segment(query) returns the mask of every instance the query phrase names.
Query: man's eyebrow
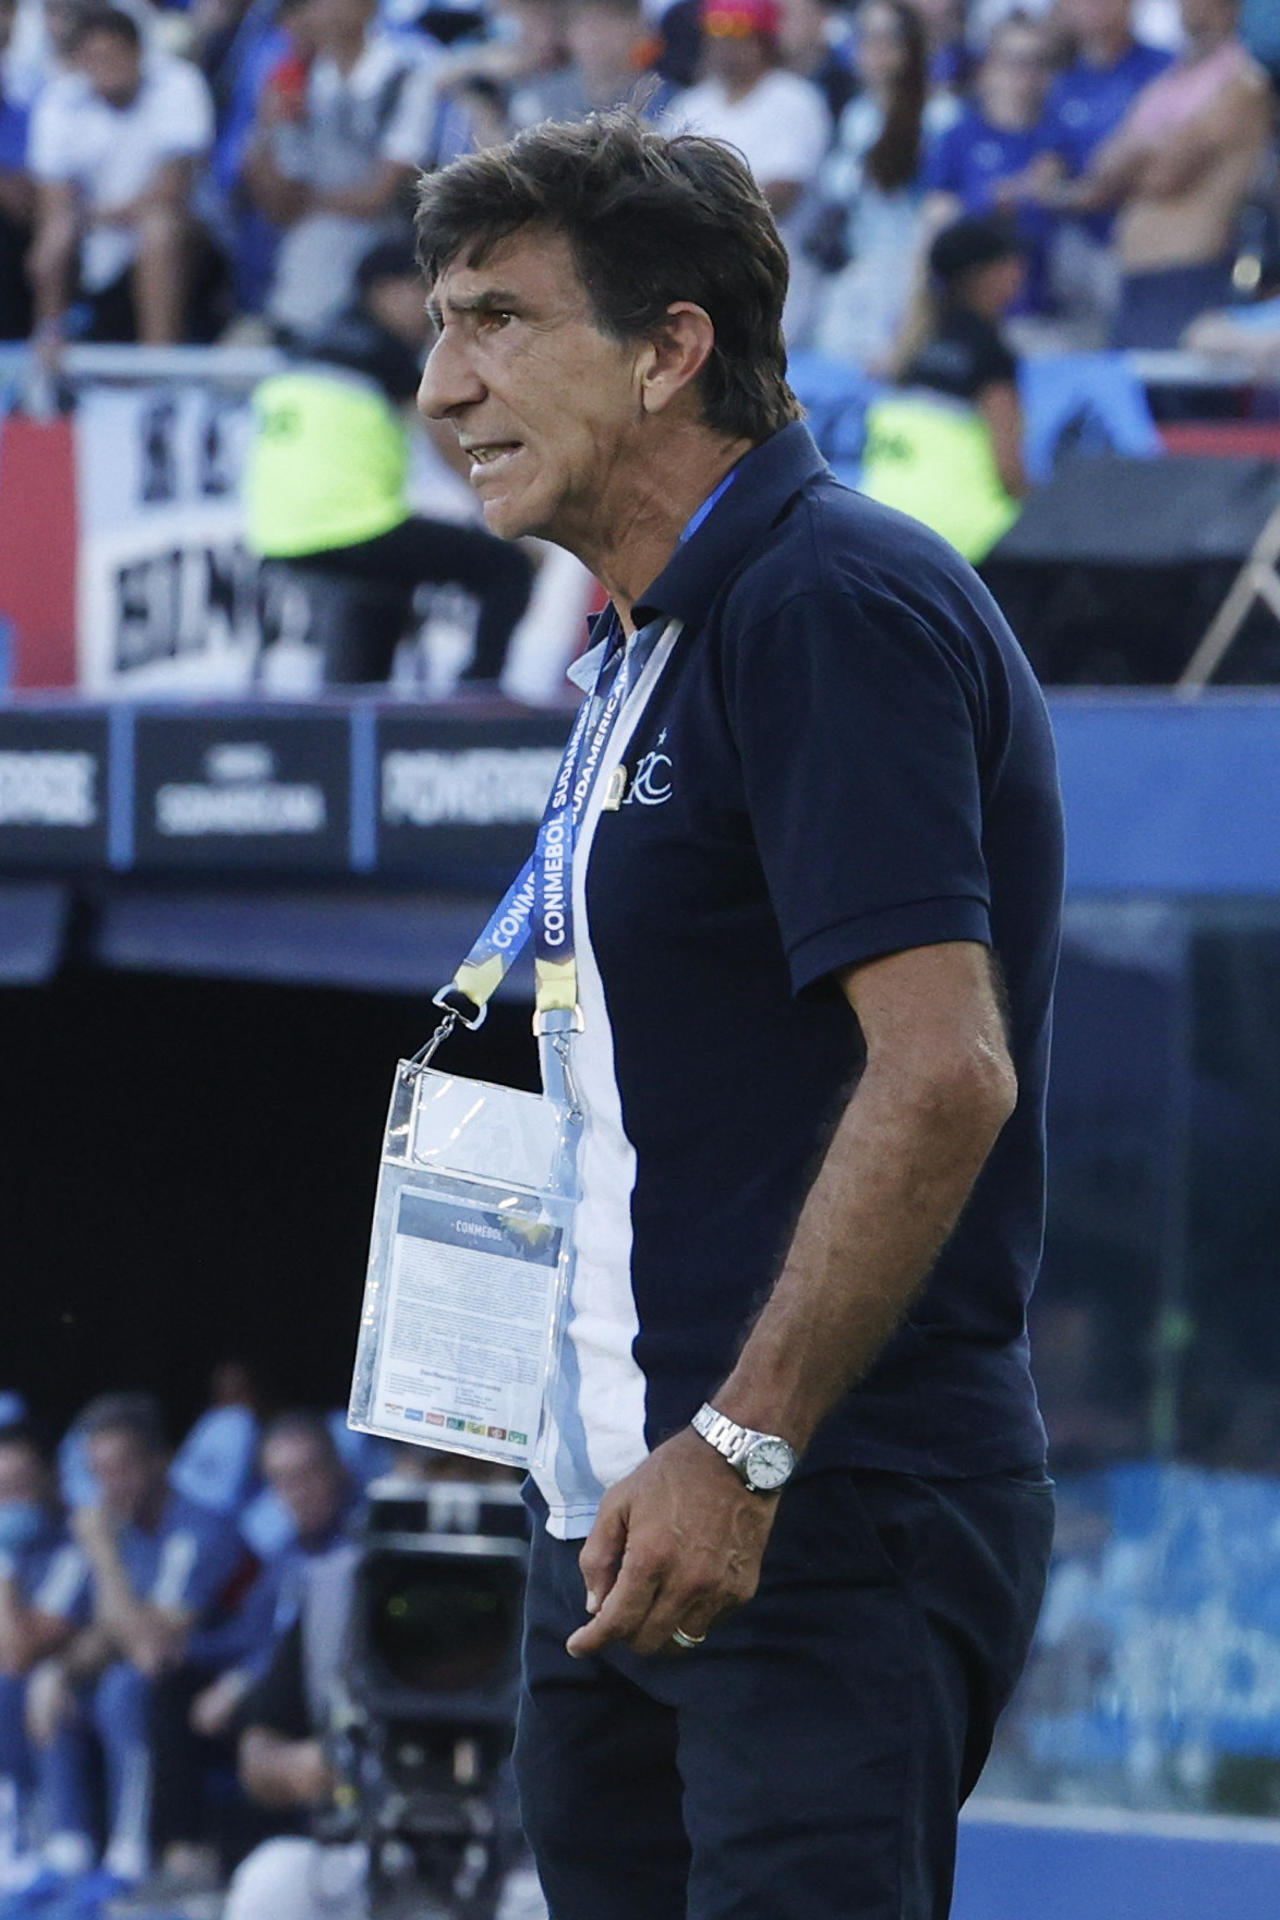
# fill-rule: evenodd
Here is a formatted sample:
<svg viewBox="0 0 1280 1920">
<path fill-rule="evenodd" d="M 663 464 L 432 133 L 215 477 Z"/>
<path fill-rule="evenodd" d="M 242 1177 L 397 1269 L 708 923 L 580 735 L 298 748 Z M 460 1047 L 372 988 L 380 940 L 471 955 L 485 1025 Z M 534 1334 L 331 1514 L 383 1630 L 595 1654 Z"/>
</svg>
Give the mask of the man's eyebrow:
<svg viewBox="0 0 1280 1920">
<path fill-rule="evenodd" d="M 496 288 L 483 290 L 471 296 L 449 295 L 445 303 L 451 313 L 456 314 L 503 312 L 523 313 L 525 304 L 521 296 L 513 291 Z M 428 302 L 428 313 L 438 328 L 443 324 L 443 316 L 440 303 L 434 300 Z"/>
</svg>

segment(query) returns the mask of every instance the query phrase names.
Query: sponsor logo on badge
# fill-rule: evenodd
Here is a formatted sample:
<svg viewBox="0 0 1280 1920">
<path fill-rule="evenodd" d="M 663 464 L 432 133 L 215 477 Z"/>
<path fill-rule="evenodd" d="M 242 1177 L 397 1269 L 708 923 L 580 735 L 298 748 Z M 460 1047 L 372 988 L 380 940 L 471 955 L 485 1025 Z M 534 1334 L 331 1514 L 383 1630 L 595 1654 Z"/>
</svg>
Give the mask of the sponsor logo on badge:
<svg viewBox="0 0 1280 1920">
<path fill-rule="evenodd" d="M 514 1430 L 510 1430 L 507 1437 L 512 1444 L 521 1445 L 527 1444 L 527 1434 Z"/>
<path fill-rule="evenodd" d="M 496 1426 L 489 1426 L 487 1430 L 487 1437 L 501 1441 L 505 1441 L 508 1438 L 507 1429 Z"/>
<path fill-rule="evenodd" d="M 466 1425 L 466 1432 L 483 1437 L 487 1437 L 487 1431 L 485 1423 L 467 1420 Z"/>
<path fill-rule="evenodd" d="M 404 1418 L 409 1421 L 413 1421 L 421 1423 L 424 1419 L 424 1414 L 421 1409 L 413 1408 L 406 1408 Z"/>
<path fill-rule="evenodd" d="M 449 1430 L 461 1432 L 466 1430 L 466 1423 L 464 1419 L 452 1416 L 447 1418 L 446 1425 Z"/>
<path fill-rule="evenodd" d="M 445 1423 L 445 1417 L 442 1413 L 434 1412 L 428 1412 L 426 1415 L 426 1422 L 442 1428 Z"/>
<path fill-rule="evenodd" d="M 402 1403 L 384 1402 L 384 1407 L 386 1411 L 396 1414 L 401 1414 L 405 1411 Z"/>
</svg>

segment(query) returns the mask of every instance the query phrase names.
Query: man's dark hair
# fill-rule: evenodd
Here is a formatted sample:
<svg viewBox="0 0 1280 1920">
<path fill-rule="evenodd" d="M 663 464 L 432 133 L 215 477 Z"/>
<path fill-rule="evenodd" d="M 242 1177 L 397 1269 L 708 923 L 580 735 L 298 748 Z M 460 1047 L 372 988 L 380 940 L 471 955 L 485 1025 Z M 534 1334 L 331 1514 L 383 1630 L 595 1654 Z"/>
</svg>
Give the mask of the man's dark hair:
<svg viewBox="0 0 1280 1920">
<path fill-rule="evenodd" d="M 499 243 L 526 229 L 557 232 L 566 238 L 600 330 L 620 341 L 642 339 L 658 325 L 670 304 L 686 300 L 704 308 L 714 327 L 715 345 L 699 380 L 705 422 L 724 435 L 760 441 L 802 415 L 787 382 L 781 319 L 788 278 L 786 254 L 769 208 L 739 154 L 717 141 L 690 135 L 662 136 L 630 113 L 611 112 L 573 124 L 540 124 L 505 145 L 465 156 L 421 181 L 417 219 L 420 261 L 431 284 L 451 264 L 479 267 Z"/>
<path fill-rule="evenodd" d="M 329 1424 L 322 1415 L 308 1410 L 291 1410 L 276 1416 L 266 1427 L 260 1443 L 260 1457 L 273 1442 L 282 1439 L 305 1439 L 314 1446 L 334 1472 L 343 1474 L 346 1470 Z"/>
<path fill-rule="evenodd" d="M 134 1436 L 149 1454 L 163 1454 L 168 1448 L 160 1406 L 151 1395 L 143 1393 L 109 1393 L 96 1398 L 84 1409 L 74 1424 L 77 1431 L 87 1439 L 107 1432 L 127 1432 Z"/>
<path fill-rule="evenodd" d="M 129 14 L 118 8 L 90 5 L 80 14 L 67 36 L 66 49 L 70 53 L 78 52 L 88 38 L 95 34 L 106 34 L 127 44 L 136 51 L 141 49 L 141 33 L 137 21 Z"/>
</svg>

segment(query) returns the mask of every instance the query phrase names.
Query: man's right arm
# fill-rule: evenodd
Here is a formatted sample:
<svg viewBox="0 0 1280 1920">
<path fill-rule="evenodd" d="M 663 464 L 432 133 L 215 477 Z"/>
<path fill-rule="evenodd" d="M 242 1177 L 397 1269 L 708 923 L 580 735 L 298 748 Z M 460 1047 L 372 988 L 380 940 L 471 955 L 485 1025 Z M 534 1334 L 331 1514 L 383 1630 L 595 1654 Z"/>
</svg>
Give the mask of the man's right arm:
<svg viewBox="0 0 1280 1920">
<path fill-rule="evenodd" d="M 333 1796 L 335 1781 L 319 1739 L 290 1740 L 268 1728 L 251 1725 L 241 1736 L 238 1755 L 239 1780 L 249 1796 L 263 1806 L 279 1809 L 323 1807 Z"/>
</svg>

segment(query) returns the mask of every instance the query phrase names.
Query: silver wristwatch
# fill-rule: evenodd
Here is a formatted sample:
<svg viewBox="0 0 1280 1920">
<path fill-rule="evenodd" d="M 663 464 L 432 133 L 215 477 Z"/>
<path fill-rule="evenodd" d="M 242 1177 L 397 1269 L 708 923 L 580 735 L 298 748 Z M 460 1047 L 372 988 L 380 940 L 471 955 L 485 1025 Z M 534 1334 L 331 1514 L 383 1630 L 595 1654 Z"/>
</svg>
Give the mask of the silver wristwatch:
<svg viewBox="0 0 1280 1920">
<path fill-rule="evenodd" d="M 796 1468 L 798 1456 L 788 1442 L 779 1436 L 749 1429 L 733 1421 L 705 1402 L 692 1418 L 692 1428 L 733 1467 L 749 1490 L 762 1494 L 778 1492 L 788 1481 Z"/>
</svg>

